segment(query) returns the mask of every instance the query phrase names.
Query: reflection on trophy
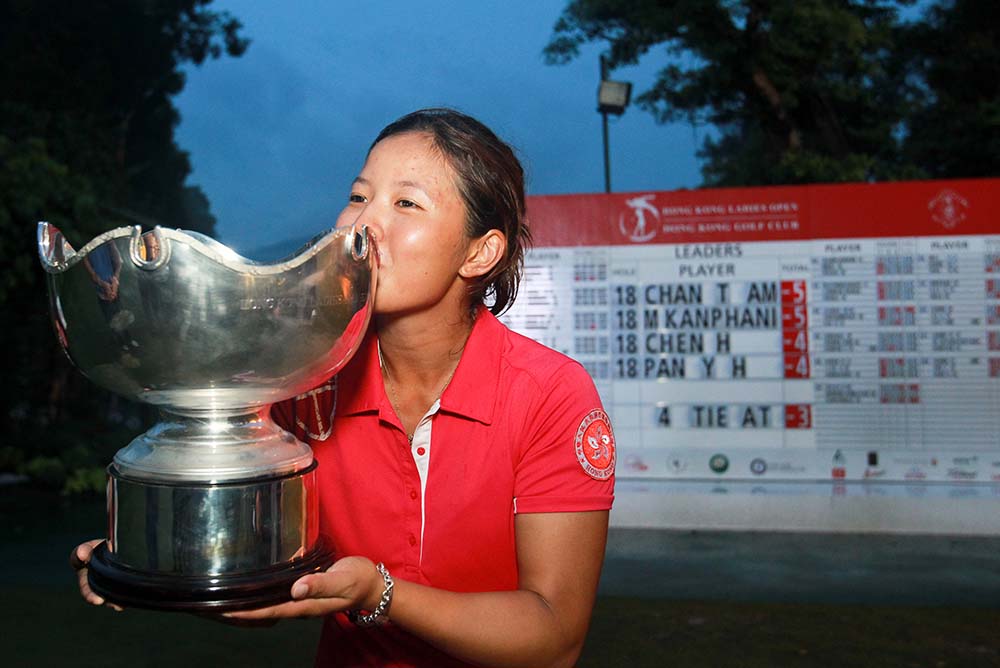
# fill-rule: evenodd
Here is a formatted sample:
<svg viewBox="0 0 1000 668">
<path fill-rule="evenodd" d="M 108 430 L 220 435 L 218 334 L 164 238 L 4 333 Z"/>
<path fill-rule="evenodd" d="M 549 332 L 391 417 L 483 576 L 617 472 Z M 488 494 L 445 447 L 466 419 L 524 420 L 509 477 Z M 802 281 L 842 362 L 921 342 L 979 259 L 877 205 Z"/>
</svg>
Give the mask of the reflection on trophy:
<svg viewBox="0 0 1000 668">
<path fill-rule="evenodd" d="M 200 234 L 158 227 L 142 235 L 140 227 L 112 229 L 75 251 L 53 225 L 38 224 L 39 255 L 48 276 L 51 315 L 60 343 L 74 364 L 93 382 L 125 397 L 160 407 L 162 420 L 117 453 L 108 471 L 108 539 L 94 551 L 89 574 L 94 591 L 121 605 L 180 610 L 227 610 L 257 607 L 288 600 L 290 586 L 299 576 L 327 568 L 334 558 L 320 533 L 315 468 L 311 449 L 269 420 L 270 405 L 310 390 L 344 366 L 359 345 L 370 319 L 376 278 L 376 243 L 366 228 L 335 230 L 315 239 L 290 259 L 266 265 L 247 260 L 222 244 Z"/>
</svg>

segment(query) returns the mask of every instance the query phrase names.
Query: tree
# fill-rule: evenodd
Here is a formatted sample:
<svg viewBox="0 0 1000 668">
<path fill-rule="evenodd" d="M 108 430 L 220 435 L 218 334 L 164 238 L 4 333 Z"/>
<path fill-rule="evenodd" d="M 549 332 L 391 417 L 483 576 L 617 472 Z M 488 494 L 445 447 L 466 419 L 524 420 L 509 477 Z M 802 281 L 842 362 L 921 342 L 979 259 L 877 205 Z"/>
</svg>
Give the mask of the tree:
<svg viewBox="0 0 1000 668">
<path fill-rule="evenodd" d="M 94 2 L 0 0 L 0 195 L 0 249 L 5 263 L 0 279 L 0 307 L 5 315 L 0 354 L 7 375 L 0 391 L 0 428 L 6 437 L 0 448 L 0 468 L 12 448 L 30 455 L 52 451 L 81 436 L 77 431 L 81 424 L 90 432 L 102 429 L 103 406 L 114 402 L 71 369 L 59 351 L 49 325 L 45 283 L 34 242 L 34 225 L 39 219 L 54 222 L 78 248 L 103 230 L 148 220 L 211 234 L 215 223 L 203 192 L 186 182 L 191 169 L 187 153 L 177 147 L 173 132 L 180 118 L 170 99 L 184 87 L 183 64 L 243 54 L 248 44 L 235 17 L 208 9 L 212 0 L 98 0 Z"/>
<path fill-rule="evenodd" d="M 1000 25 L 994 16 L 995 4 L 979 0 L 955 0 L 929 7 L 924 21 L 905 27 L 900 40 L 899 56 L 911 82 L 910 112 L 907 118 L 907 133 L 903 148 L 905 159 L 916 165 L 931 178 L 1000 176 Z"/>
<path fill-rule="evenodd" d="M 742 185 L 888 179 L 920 175 L 915 167 L 900 160 L 899 140 L 906 109 L 905 66 L 893 57 L 893 44 L 899 28 L 899 9 L 913 4 L 913 0 L 631 0 L 572 0 L 555 25 L 553 37 L 544 52 L 550 63 L 565 62 L 579 54 L 579 45 L 593 41 L 610 43 L 610 65 L 634 64 L 654 47 L 663 47 L 671 58 L 652 88 L 639 95 L 636 102 L 662 122 L 682 119 L 714 126 L 719 137 L 707 139 L 701 153 L 705 185 Z"/>
</svg>

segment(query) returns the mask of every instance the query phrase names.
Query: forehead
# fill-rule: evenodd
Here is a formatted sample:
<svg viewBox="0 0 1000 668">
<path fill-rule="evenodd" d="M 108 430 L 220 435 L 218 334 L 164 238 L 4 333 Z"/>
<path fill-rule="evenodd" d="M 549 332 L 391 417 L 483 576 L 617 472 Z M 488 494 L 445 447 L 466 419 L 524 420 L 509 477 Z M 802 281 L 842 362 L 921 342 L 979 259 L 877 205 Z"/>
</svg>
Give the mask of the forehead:
<svg viewBox="0 0 1000 668">
<path fill-rule="evenodd" d="M 408 132 L 385 138 L 372 147 L 367 157 L 363 171 L 384 170 L 397 176 L 408 175 L 408 179 L 422 175 L 425 179 L 442 178 L 452 181 L 454 175 L 450 163 L 435 145 L 432 137 L 426 133 Z"/>
</svg>

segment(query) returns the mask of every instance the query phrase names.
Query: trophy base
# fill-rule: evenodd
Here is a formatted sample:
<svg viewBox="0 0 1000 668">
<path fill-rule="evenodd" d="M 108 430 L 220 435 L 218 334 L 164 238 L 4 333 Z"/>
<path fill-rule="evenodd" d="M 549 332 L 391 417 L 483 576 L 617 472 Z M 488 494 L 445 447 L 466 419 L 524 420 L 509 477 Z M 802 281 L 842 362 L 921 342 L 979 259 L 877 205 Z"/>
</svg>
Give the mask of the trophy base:
<svg viewBox="0 0 1000 668">
<path fill-rule="evenodd" d="M 208 612 L 221 612 L 252 609 L 279 604 L 291 600 L 290 591 L 292 584 L 299 578 L 305 575 L 326 570 L 335 560 L 322 537 L 309 554 L 292 562 L 252 572 L 220 575 L 180 576 L 138 570 L 116 563 L 105 542 L 97 546 L 93 552 L 89 566 L 88 579 L 91 589 L 108 601 L 122 606 L 167 611 Z"/>
<path fill-rule="evenodd" d="M 94 550 L 89 569 L 90 588 L 106 599 L 123 606 L 165 610 L 224 611 L 262 607 L 290 600 L 291 585 L 301 576 L 326 569 L 334 562 L 331 546 L 319 533 L 318 491 L 316 487 L 316 461 L 303 470 L 267 478 L 220 482 L 179 481 L 139 479 L 123 473 L 113 464 L 108 471 L 109 540 Z"/>
</svg>

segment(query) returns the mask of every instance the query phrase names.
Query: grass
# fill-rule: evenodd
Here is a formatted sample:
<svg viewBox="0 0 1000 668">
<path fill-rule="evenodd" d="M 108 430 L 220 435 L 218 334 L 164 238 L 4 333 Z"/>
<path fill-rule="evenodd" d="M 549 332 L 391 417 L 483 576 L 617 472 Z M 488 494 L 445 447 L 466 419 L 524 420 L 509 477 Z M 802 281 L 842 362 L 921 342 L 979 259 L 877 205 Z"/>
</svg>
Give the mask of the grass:
<svg viewBox="0 0 1000 668">
<path fill-rule="evenodd" d="M 887 606 L 680 600 L 601 596 L 598 601 L 580 668 L 707 667 L 762 668 L 767 667 L 986 668 L 1000 665 L 1000 607 Z M 0 521 L 5 537 L 0 547 L 0 580 L 5 604 L 0 608 L 3 666 L 61 666 L 115 668 L 182 668 L 205 665 L 274 666 L 310 666 L 320 626 L 316 620 L 289 621 L 267 629 L 234 628 L 184 614 L 130 610 L 120 613 L 89 607 L 79 599 L 66 560 L 70 548 L 82 539 L 102 534 L 104 508 L 101 500 L 71 500 L 31 489 L 0 487 Z"/>
</svg>

